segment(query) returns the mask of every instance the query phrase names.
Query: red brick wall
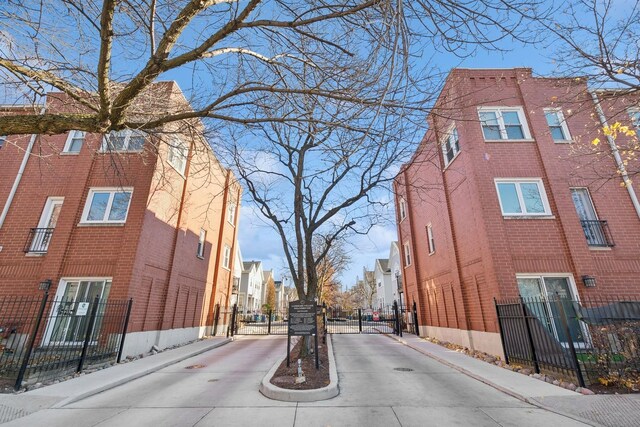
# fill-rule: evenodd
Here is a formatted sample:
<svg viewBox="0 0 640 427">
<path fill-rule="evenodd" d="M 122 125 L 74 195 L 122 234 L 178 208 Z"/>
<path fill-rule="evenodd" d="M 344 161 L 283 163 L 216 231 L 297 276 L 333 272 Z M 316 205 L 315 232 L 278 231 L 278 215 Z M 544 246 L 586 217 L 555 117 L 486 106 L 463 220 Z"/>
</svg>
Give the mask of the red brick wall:
<svg viewBox="0 0 640 427">
<path fill-rule="evenodd" d="M 640 223 L 625 189 L 619 186 L 619 179 L 595 179 L 604 172 L 615 177 L 615 165 L 608 156 L 594 163 L 590 141 L 598 135 L 599 123 L 584 81 L 533 78 L 528 70 L 453 70 L 436 105 L 436 113 L 429 118 L 430 128 L 418 153 L 396 180 L 396 202 L 401 196 L 410 201 L 409 217 L 398 224 L 400 245 L 409 242 L 412 248 L 413 265 L 405 269 L 406 293 L 420 302 L 422 324 L 493 332 L 497 330 L 492 298 L 517 297 L 516 273 L 571 273 L 580 295 L 640 295 Z M 503 218 L 494 182 L 499 177 L 522 178 L 531 177 L 542 178 L 553 217 L 546 219 Z M 529 142 L 484 142 L 476 107 L 483 106 L 523 106 L 533 140 Z M 616 244 L 610 251 L 589 250 L 572 200 L 569 187 L 588 187 L 600 219 L 607 220 Z M 575 142 L 571 144 L 556 144 L 550 136 L 543 108 L 561 107 Z M 442 154 L 434 141 L 442 140 L 451 123 L 455 123 L 459 134 L 461 153 L 443 172 Z M 437 251 L 430 256 L 425 227 L 432 223 Z M 588 274 L 596 277 L 598 284 L 596 288 L 585 288 L 580 277 Z M 625 112 L 619 105 L 608 109 Z"/>
</svg>

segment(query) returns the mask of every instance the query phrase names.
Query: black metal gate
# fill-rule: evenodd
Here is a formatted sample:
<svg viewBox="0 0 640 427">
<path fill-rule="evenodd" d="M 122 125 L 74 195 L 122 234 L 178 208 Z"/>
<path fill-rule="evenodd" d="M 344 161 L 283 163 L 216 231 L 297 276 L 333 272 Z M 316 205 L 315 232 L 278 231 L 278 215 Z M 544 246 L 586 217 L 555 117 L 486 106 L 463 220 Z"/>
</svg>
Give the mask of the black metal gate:
<svg viewBox="0 0 640 427">
<path fill-rule="evenodd" d="M 399 306 L 395 303 L 393 306 L 389 306 L 377 309 L 363 308 L 351 308 L 347 309 L 340 307 L 327 307 L 325 312 L 327 333 L 332 334 L 394 334 L 401 335 L 404 323 Z"/>
<path fill-rule="evenodd" d="M 232 327 L 230 331 L 231 335 L 287 335 L 288 322 L 288 308 L 276 310 L 271 310 L 265 313 L 244 313 L 234 306 L 233 310 L 231 323 Z"/>
</svg>

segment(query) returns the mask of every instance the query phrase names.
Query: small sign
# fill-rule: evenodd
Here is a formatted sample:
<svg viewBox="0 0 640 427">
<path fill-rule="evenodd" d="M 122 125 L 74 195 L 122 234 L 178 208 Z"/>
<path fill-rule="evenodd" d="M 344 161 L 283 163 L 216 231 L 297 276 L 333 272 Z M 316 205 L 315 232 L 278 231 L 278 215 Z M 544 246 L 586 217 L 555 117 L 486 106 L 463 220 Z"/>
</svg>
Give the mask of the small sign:
<svg viewBox="0 0 640 427">
<path fill-rule="evenodd" d="M 317 334 L 316 306 L 315 303 L 303 304 L 305 303 L 290 303 L 289 308 L 289 322 L 288 327 L 290 336 L 309 336 Z"/>
<path fill-rule="evenodd" d="M 78 316 L 84 316 L 87 314 L 90 302 L 79 302 L 77 307 L 75 315 Z"/>
<path fill-rule="evenodd" d="M 373 314 L 373 321 L 378 321 L 380 320 L 379 315 L 380 314 L 376 311 L 374 311 Z"/>
</svg>

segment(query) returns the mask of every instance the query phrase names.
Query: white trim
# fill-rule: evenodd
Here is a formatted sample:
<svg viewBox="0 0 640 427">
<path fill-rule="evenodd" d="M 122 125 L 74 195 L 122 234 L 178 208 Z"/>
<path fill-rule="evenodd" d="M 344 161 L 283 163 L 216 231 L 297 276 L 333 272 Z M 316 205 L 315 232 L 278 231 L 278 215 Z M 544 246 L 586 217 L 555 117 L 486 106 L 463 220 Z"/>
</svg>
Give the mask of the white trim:
<svg viewBox="0 0 640 427">
<path fill-rule="evenodd" d="M 90 187 L 85 203 L 80 223 L 81 225 L 90 224 L 124 224 L 126 222 L 131 204 L 133 193 L 133 187 Z M 104 216 L 102 220 L 89 220 L 87 219 L 93 199 L 93 194 L 102 192 L 103 193 L 110 193 Z M 112 204 L 116 193 L 124 193 L 129 192 L 130 194 L 126 211 L 125 216 L 123 220 L 109 220 L 108 217 L 111 211 Z"/>
<path fill-rule="evenodd" d="M 554 142 L 559 144 L 566 143 L 572 143 L 573 141 L 569 130 L 568 125 L 561 108 L 544 108 L 543 111 L 545 115 L 545 120 L 548 126 L 550 127 L 546 118 L 546 113 L 552 113 L 556 114 L 562 131 L 565 138 L 561 140 L 554 139 L 549 128 L 549 131 L 551 138 Z"/>
<path fill-rule="evenodd" d="M 147 134 L 143 131 L 131 129 L 125 129 L 118 131 L 113 131 L 108 134 L 104 134 L 102 139 L 102 143 L 99 152 L 104 153 L 112 152 L 123 153 L 139 153 L 144 151 L 144 142 L 140 149 L 132 150 L 129 149 L 129 145 L 131 136 L 141 136 L 146 140 Z M 110 147 L 107 141 L 107 137 L 112 134 L 123 134 L 125 138 L 123 149 L 114 149 Z"/>
<path fill-rule="evenodd" d="M 399 208 L 399 212 L 400 222 L 402 222 L 407 216 L 407 210 L 406 203 L 405 199 L 401 196 L 399 199 L 399 203 L 398 204 Z"/>
<path fill-rule="evenodd" d="M 205 258 L 204 257 L 205 248 L 206 242 L 206 236 L 207 232 L 205 229 L 201 228 L 199 234 L 197 250 L 196 256 L 201 259 Z"/>
<path fill-rule="evenodd" d="M 237 204 L 235 203 L 230 203 L 228 207 L 227 218 L 227 222 L 233 226 L 234 228 L 235 226 L 235 222 L 237 211 Z"/>
<path fill-rule="evenodd" d="M 168 164 L 182 176 L 185 177 L 185 174 L 188 157 L 189 148 L 179 137 L 173 137 L 171 143 L 168 144 L 167 159 Z M 182 163 L 175 162 L 181 158 L 182 158 Z"/>
<path fill-rule="evenodd" d="M 574 277 L 572 273 L 543 272 L 541 273 L 516 273 L 516 282 L 518 278 L 529 279 L 542 279 L 544 282 L 544 277 L 556 277 L 567 278 L 572 299 L 580 303 L 580 297 Z M 583 343 L 578 342 L 574 342 L 574 345 L 578 347 L 584 347 L 591 342 L 591 337 L 585 325 L 581 321 L 577 321 L 583 333 L 585 339 Z M 546 295 L 546 284 L 545 286 L 543 298 L 549 306 L 548 295 Z M 564 346 L 568 346 L 568 343 L 558 341 Z M 553 324 L 554 331 L 557 339 L 557 332 L 555 328 L 555 324 Z M 520 293 L 519 288 L 517 293 Z"/>
<path fill-rule="evenodd" d="M 494 178 L 494 184 L 502 214 L 505 217 L 509 216 L 526 217 L 550 216 L 552 214 L 542 179 L 533 177 L 531 178 Z M 541 199 L 544 208 L 544 212 L 538 213 L 534 213 L 526 212 L 526 207 L 519 185 L 524 183 L 533 183 L 537 184 Z M 508 183 L 515 184 L 516 192 L 522 213 L 505 213 L 498 186 L 501 183 Z"/>
<path fill-rule="evenodd" d="M 480 122 L 483 139 L 487 142 L 495 142 L 514 141 L 521 142 L 532 141 L 532 137 L 529 131 L 529 128 L 523 108 L 520 106 L 515 107 L 497 106 L 484 106 L 480 107 L 477 107 L 478 114 L 478 118 Z M 484 132 L 482 129 L 482 121 L 480 118 L 480 112 L 495 112 L 501 138 L 499 139 L 486 139 L 484 136 Z M 512 139 L 508 138 L 502 112 L 516 112 L 523 132 L 523 139 Z"/>
<path fill-rule="evenodd" d="M 54 304 L 52 304 L 45 329 L 43 344 L 46 345 L 50 343 L 51 336 L 57 317 L 55 314 L 58 310 L 61 301 L 66 290 L 67 284 L 75 281 L 80 282 L 84 281 L 88 282 L 95 281 L 102 281 L 106 286 L 106 282 L 109 281 L 113 284 L 113 277 L 60 277 L 54 300 Z M 52 342 L 56 344 L 74 346 L 79 344 L 81 342 L 76 341 L 72 342 Z M 101 302 L 104 295 L 104 284 L 100 298 Z"/>
<path fill-rule="evenodd" d="M 445 134 L 444 142 L 443 140 L 440 144 L 443 157 L 444 166 L 443 171 L 447 169 L 452 162 L 456 159 L 461 151 L 459 145 L 460 147 L 460 138 L 455 123 L 451 124 Z M 457 143 L 456 142 L 457 148 L 456 150 L 454 145 L 451 150 L 454 152 L 453 156 L 450 161 L 447 158 L 447 145 L 449 141 L 453 136 L 454 131 L 455 131 Z"/>
<path fill-rule="evenodd" d="M 63 150 L 60 154 L 73 155 L 78 155 L 85 141 L 86 136 L 86 132 L 78 130 L 71 130 L 68 134 Z M 69 151 L 71 144 L 74 139 L 82 139 L 82 143 L 79 150 L 73 152 Z M 78 132 L 82 136 L 75 137 Z"/>
<path fill-rule="evenodd" d="M 403 243 L 403 256 L 404 266 L 405 268 L 411 265 L 411 256 L 409 243 L 405 243 L 404 245 Z"/>
<path fill-rule="evenodd" d="M 223 268 L 229 270 L 230 266 L 231 258 L 231 247 L 230 247 L 226 244 L 224 245 L 223 254 Z"/>
<path fill-rule="evenodd" d="M 435 246 L 435 240 L 433 234 L 432 225 L 430 222 L 426 227 L 427 237 L 428 241 L 429 255 L 433 255 L 436 251 Z"/>
</svg>

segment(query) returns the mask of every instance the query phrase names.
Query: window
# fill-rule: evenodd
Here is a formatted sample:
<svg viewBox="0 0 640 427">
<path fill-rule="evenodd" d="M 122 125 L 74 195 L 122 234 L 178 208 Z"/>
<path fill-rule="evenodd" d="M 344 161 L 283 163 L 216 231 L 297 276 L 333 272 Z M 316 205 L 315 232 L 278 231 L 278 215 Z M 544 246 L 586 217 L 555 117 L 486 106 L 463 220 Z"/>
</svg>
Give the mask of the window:
<svg viewBox="0 0 640 427">
<path fill-rule="evenodd" d="M 7 139 L 7 136 L 5 135 L 0 135 L 0 150 L 3 147 Z"/>
<path fill-rule="evenodd" d="M 169 164 L 173 166 L 180 174 L 184 175 L 186 167 L 188 150 L 184 143 L 175 137 L 169 145 L 168 160 Z"/>
<path fill-rule="evenodd" d="M 133 189 L 93 188 L 89 192 L 82 218 L 82 223 L 125 223 Z"/>
<path fill-rule="evenodd" d="M 230 204 L 228 210 L 228 222 L 234 225 L 235 223 L 236 210 L 237 208 L 236 204 Z"/>
<path fill-rule="evenodd" d="M 401 221 L 405 219 L 406 215 L 406 203 L 404 199 L 402 198 L 400 198 L 399 205 L 400 219 Z"/>
<path fill-rule="evenodd" d="M 449 132 L 445 141 L 442 145 L 443 156 L 445 165 L 445 167 L 449 165 L 459 152 L 459 141 L 457 129 L 454 126 L 450 132 Z"/>
<path fill-rule="evenodd" d="M 429 224 L 426 228 L 428 241 L 429 249 L 429 254 L 433 254 L 435 251 L 435 243 L 431 224 Z"/>
<path fill-rule="evenodd" d="M 632 109 L 634 110 L 629 110 L 629 115 L 631 119 L 633 126 L 635 126 L 639 131 L 640 129 L 640 109 Z"/>
<path fill-rule="evenodd" d="M 71 153 L 75 154 L 79 153 L 85 138 L 85 132 L 77 130 L 71 130 L 68 135 L 65 145 L 63 149 L 63 153 Z"/>
<path fill-rule="evenodd" d="M 409 244 L 407 243 L 403 245 L 404 249 L 404 255 L 405 267 L 411 265 L 411 258 Z"/>
<path fill-rule="evenodd" d="M 575 310 L 574 302 L 578 302 L 574 292 L 575 289 L 570 275 L 559 274 L 561 275 L 517 275 L 518 290 L 529 312 L 540 320 L 539 325 L 541 325 L 561 343 L 568 343 L 567 336 L 555 298 L 558 298 L 565 312 L 568 328 L 574 343 L 583 345 L 587 341 L 586 328 L 584 330 L 578 321 L 579 317 Z"/>
<path fill-rule="evenodd" d="M 203 229 L 201 229 L 199 234 L 199 238 L 197 250 L 197 255 L 199 258 L 203 258 L 204 256 L 205 245 L 206 235 L 206 231 Z"/>
<path fill-rule="evenodd" d="M 231 248 L 227 245 L 224 246 L 223 261 L 223 267 L 227 269 L 229 269 L 230 265 L 230 260 Z"/>
<path fill-rule="evenodd" d="M 545 109 L 545 115 L 547 123 L 549 127 L 551 136 L 555 142 L 567 142 L 571 140 L 571 139 L 567 124 L 564 118 L 562 111 L 559 109 Z"/>
<path fill-rule="evenodd" d="M 570 189 L 573 202 L 586 238 L 588 245 L 592 247 L 613 247 L 614 243 L 609 231 L 607 221 L 602 221 L 598 219 L 592 199 L 587 188 L 572 188 Z"/>
<path fill-rule="evenodd" d="M 120 131 L 113 131 L 103 136 L 103 142 L 101 150 L 104 152 L 108 151 L 123 152 L 137 152 L 142 151 L 145 140 L 145 135 L 142 131 L 127 129 Z"/>
<path fill-rule="evenodd" d="M 550 215 L 551 213 L 541 179 L 535 178 L 531 179 L 496 179 L 495 182 L 503 215 L 510 216 Z"/>
<path fill-rule="evenodd" d="M 490 108 L 481 107 L 478 110 L 484 137 L 485 140 L 523 140 L 530 139 L 530 137 L 523 111 L 520 107 L 510 108 L 512 107 Z"/>
<path fill-rule="evenodd" d="M 66 279 L 62 278 L 60 282 L 53 305 L 52 314 L 45 330 L 45 343 L 53 342 L 68 345 L 76 345 L 82 343 L 85 339 L 90 310 L 96 297 L 102 302 L 107 301 L 112 282 L 110 278 L 82 278 Z M 99 315 L 95 317 L 93 338 L 101 336 L 101 324 L 104 318 L 103 313 L 104 307 L 98 307 Z"/>
</svg>

